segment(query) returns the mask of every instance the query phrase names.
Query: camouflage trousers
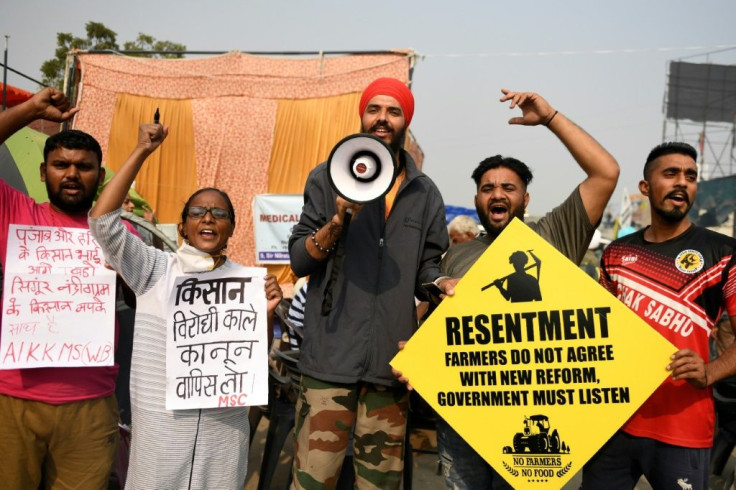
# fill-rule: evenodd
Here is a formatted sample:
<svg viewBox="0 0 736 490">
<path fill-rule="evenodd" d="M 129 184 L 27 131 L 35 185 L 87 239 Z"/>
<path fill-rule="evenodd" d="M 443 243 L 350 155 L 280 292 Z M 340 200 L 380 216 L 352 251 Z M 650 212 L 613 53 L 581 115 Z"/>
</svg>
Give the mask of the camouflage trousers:
<svg viewBox="0 0 736 490">
<path fill-rule="evenodd" d="M 319 490 L 335 488 L 346 452 L 351 431 L 354 431 L 353 454 L 357 489 L 399 489 L 401 484 L 403 471 L 403 460 L 408 403 L 408 392 L 403 388 L 391 388 L 364 382 L 352 384 L 338 384 L 325 382 L 303 375 L 300 383 L 301 391 L 296 410 L 294 461 L 292 489 Z"/>
</svg>

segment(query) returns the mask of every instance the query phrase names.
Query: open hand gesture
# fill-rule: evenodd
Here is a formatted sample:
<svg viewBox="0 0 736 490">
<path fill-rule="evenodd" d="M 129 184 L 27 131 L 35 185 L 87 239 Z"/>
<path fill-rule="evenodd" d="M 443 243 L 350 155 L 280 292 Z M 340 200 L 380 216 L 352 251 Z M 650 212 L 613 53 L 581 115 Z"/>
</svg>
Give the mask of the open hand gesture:
<svg viewBox="0 0 736 490">
<path fill-rule="evenodd" d="M 531 126 L 541 124 L 548 125 L 556 111 L 538 94 L 531 92 L 518 92 L 507 89 L 502 89 L 503 97 L 499 100 L 502 102 L 511 101 L 509 108 L 513 109 L 518 106 L 522 112 L 522 116 L 509 119 L 509 124 L 517 124 Z"/>
</svg>

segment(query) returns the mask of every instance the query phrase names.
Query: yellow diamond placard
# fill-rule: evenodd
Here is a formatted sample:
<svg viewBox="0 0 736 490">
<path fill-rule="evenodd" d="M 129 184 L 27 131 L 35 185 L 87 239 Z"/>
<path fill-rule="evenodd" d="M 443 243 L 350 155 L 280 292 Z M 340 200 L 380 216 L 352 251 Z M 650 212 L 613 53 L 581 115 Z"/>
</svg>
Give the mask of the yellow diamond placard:
<svg viewBox="0 0 736 490">
<path fill-rule="evenodd" d="M 515 218 L 482 255 L 455 288 L 455 295 L 444 300 L 390 364 L 409 378 L 413 387 L 483 458 L 515 488 L 561 488 L 627 420 L 668 375 L 666 367 L 676 348 L 602 287 L 522 222 Z"/>
</svg>

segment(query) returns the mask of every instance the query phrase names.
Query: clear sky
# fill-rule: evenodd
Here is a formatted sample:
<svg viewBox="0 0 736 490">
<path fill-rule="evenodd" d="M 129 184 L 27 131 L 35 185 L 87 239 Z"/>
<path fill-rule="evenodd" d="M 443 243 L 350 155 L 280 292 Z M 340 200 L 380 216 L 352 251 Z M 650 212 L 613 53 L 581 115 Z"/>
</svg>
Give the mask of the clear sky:
<svg viewBox="0 0 736 490">
<path fill-rule="evenodd" d="M 736 49 L 736 0 L 693 1 L 671 0 L 599 2 L 594 0 L 502 2 L 487 0 L 445 2 L 405 0 L 377 3 L 344 0 L 166 1 L 159 0 L 112 2 L 101 0 L 8 0 L 0 12 L 0 35 L 9 35 L 9 66 L 40 80 L 40 64 L 54 55 L 57 31 L 83 36 L 86 21 L 99 21 L 118 33 L 118 44 L 134 39 L 139 32 L 185 44 L 189 50 L 292 51 L 329 51 L 413 48 L 421 57 L 414 71 L 415 114 L 411 127 L 426 155 L 424 170 L 436 182 L 447 204 L 470 207 L 475 190 L 469 175 L 481 159 L 498 153 L 518 158 L 529 164 L 535 173 L 529 209 L 534 216 L 548 211 L 563 199 L 585 176 L 555 137 L 544 128 L 509 126 L 507 121 L 514 113 L 498 101 L 501 87 L 539 92 L 556 108 L 585 128 L 617 158 L 623 171 L 612 201 L 616 213 L 623 189 L 635 193 L 646 153 L 663 139 L 663 103 L 669 60 L 736 64 Z M 36 85 L 10 73 L 8 83 L 34 92 Z"/>
</svg>

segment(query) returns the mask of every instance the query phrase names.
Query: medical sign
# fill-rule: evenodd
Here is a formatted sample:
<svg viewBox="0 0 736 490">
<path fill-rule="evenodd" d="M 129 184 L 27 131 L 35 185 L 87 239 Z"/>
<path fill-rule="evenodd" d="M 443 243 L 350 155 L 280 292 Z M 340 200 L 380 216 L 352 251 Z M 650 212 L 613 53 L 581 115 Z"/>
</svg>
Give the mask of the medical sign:
<svg viewBox="0 0 736 490">
<path fill-rule="evenodd" d="M 277 195 L 267 194 L 265 195 L 255 195 L 253 202 L 253 212 L 255 239 L 256 263 L 263 264 L 289 264 L 288 242 L 294 226 L 298 223 L 303 205 L 303 195 Z"/>
</svg>

